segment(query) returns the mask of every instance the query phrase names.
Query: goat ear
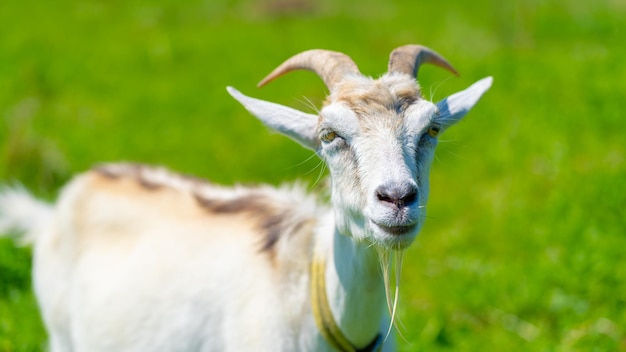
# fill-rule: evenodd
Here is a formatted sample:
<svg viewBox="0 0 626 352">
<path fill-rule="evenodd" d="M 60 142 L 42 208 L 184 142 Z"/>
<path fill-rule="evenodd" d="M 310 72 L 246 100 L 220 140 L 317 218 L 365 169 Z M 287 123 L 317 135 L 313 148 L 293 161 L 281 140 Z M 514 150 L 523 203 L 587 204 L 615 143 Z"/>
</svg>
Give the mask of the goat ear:
<svg viewBox="0 0 626 352">
<path fill-rule="evenodd" d="M 317 130 L 318 116 L 302 112 L 295 109 L 274 103 L 252 98 L 244 95 L 233 87 L 227 87 L 228 93 L 239 102 L 251 113 L 261 120 L 267 126 L 278 132 L 286 135 L 308 149 L 317 150 L 319 146 L 319 140 L 316 132 Z"/>
<path fill-rule="evenodd" d="M 493 79 L 492 77 L 486 77 L 476 82 L 464 90 L 449 96 L 436 104 L 439 111 L 439 116 L 436 120 L 440 120 L 444 128 L 446 128 L 458 122 L 478 101 L 485 92 L 491 87 Z"/>
</svg>

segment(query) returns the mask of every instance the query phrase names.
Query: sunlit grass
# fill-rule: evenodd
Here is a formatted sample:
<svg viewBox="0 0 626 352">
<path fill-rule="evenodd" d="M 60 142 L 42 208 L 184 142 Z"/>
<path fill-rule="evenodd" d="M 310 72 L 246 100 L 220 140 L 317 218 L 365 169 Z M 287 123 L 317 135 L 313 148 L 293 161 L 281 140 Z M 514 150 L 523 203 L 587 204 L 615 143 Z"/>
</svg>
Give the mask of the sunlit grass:
<svg viewBox="0 0 626 352">
<path fill-rule="evenodd" d="M 406 251 L 399 308 L 408 342 L 399 341 L 400 350 L 608 351 L 626 349 L 626 271 L 622 252 L 626 245 L 626 138 L 624 132 L 623 103 L 626 92 L 623 34 L 626 30 L 626 6 L 617 1 L 418 2 L 364 1 L 357 5 L 344 1 L 193 1 L 189 2 L 93 1 L 62 1 L 0 2 L 0 178 L 5 181 L 19 180 L 44 197 L 52 197 L 71 175 L 101 161 L 128 160 L 160 164 L 218 182 L 275 183 L 302 178 L 312 183 L 319 177 L 318 160 L 286 138 L 272 134 L 228 96 L 224 88 L 229 84 L 251 95 L 307 110 L 307 99 L 319 105 L 326 91 L 318 78 L 307 72 L 293 73 L 258 91 L 254 85 L 284 58 L 311 47 L 338 50 L 351 55 L 365 74 L 376 76 L 385 71 L 389 51 L 400 44 L 415 43 L 427 44 L 447 57 L 462 74 L 453 79 L 444 71 L 430 67 L 419 70 L 425 94 L 436 101 L 487 75 L 494 75 L 494 86 L 468 117 L 443 136 L 433 169 L 428 221 L 415 246 Z M 13 248 L 10 240 L 0 241 L 0 351 L 39 351 L 46 340 L 29 286 L 29 250 Z"/>
</svg>

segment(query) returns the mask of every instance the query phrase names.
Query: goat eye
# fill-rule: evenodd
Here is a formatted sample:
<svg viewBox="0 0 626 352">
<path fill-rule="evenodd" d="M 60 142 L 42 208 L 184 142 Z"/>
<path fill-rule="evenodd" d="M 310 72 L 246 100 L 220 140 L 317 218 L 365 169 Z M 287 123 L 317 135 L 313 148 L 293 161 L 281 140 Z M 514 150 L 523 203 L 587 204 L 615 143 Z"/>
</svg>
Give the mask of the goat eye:
<svg viewBox="0 0 626 352">
<path fill-rule="evenodd" d="M 440 130 L 440 126 L 436 125 L 431 125 L 428 130 L 427 132 L 429 136 L 434 137 L 435 137 L 439 134 Z"/>
<path fill-rule="evenodd" d="M 324 142 L 328 143 L 333 141 L 337 136 L 336 132 L 332 131 L 327 131 L 322 134 L 321 139 Z"/>
</svg>

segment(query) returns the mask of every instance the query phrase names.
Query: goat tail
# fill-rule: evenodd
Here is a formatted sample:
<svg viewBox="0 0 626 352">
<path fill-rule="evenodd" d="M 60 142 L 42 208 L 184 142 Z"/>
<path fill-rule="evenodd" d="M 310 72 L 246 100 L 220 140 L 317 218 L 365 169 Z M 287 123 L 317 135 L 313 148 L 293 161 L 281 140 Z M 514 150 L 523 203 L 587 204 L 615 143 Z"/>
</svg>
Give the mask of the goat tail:
<svg viewBox="0 0 626 352">
<path fill-rule="evenodd" d="M 32 244 L 36 241 L 38 236 L 50 222 L 52 218 L 53 210 L 52 206 L 36 198 L 32 195 L 22 186 L 0 186 L 0 237 L 4 234 L 11 233 L 19 234 L 18 239 L 19 243 L 26 245 Z"/>
</svg>

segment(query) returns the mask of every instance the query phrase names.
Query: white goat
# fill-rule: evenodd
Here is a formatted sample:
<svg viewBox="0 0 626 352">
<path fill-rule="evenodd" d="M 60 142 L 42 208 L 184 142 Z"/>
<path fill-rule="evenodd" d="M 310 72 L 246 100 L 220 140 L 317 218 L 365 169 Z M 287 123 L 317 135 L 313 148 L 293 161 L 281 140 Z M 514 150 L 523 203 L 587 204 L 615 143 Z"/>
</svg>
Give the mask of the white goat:
<svg viewBox="0 0 626 352">
<path fill-rule="evenodd" d="M 157 168 L 131 164 L 107 164 L 75 177 L 63 190 L 55 207 L 44 204 L 19 189 L 5 189 L 0 197 L 0 228 L 22 230 L 34 244 L 34 285 L 53 352 L 70 351 L 374 351 L 394 348 L 389 341 L 383 341 L 389 322 L 387 315 L 389 253 L 400 252 L 411 244 L 424 223 L 430 170 L 438 135 L 464 116 L 493 82 L 490 76 L 436 104 L 424 100 L 415 78 L 420 63 L 432 63 L 456 72 L 442 57 L 425 47 L 409 44 L 391 52 L 388 72 L 377 80 L 362 76 L 351 59 L 342 53 L 320 50 L 305 51 L 287 60 L 259 84 L 262 85 L 293 69 L 312 70 L 322 78 L 331 93 L 318 115 L 307 114 L 287 107 L 248 97 L 229 87 L 228 92 L 264 123 L 317 153 L 327 163 L 331 176 L 332 206 L 327 207 L 297 187 L 246 187 L 224 188 Z"/>
</svg>

